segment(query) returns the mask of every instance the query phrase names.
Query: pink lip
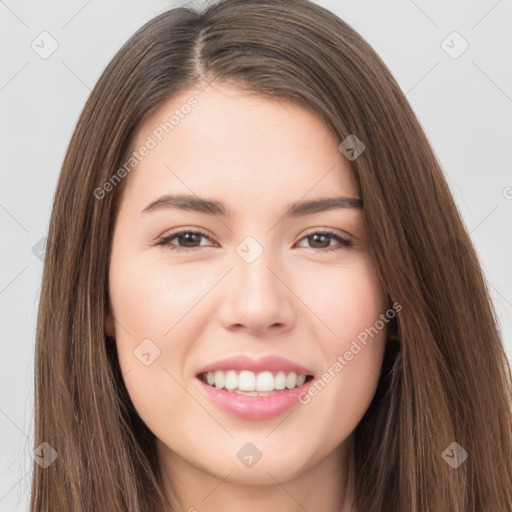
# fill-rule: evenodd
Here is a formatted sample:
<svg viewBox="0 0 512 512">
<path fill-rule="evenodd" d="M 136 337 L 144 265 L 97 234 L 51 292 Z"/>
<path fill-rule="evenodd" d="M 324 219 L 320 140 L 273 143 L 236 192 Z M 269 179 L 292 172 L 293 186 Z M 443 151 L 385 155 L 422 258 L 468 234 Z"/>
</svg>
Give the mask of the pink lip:
<svg viewBox="0 0 512 512">
<path fill-rule="evenodd" d="M 237 370 L 247 370 L 255 372 L 261 372 L 267 370 L 273 371 L 282 370 L 299 374 L 309 375 L 313 375 L 312 370 L 306 368 L 289 360 L 279 356 L 269 355 L 256 360 L 246 356 L 239 356 L 226 359 L 215 362 L 204 367 L 199 370 L 198 374 L 220 370 L 224 371 L 232 369 Z"/>
<path fill-rule="evenodd" d="M 247 396 L 215 388 L 197 379 L 203 391 L 220 409 L 239 417 L 250 420 L 263 420 L 272 418 L 282 414 L 298 402 L 298 396 L 307 389 L 313 380 L 291 390 L 278 391 L 273 395 L 259 397 L 255 396 Z"/>
<path fill-rule="evenodd" d="M 296 388 L 279 391 L 272 395 L 259 397 L 255 396 L 248 396 L 218 389 L 207 384 L 198 378 L 196 378 L 202 390 L 213 403 L 221 409 L 236 416 L 250 420 L 263 420 L 272 418 L 282 414 L 298 402 L 298 396 L 307 389 L 313 380 L 311 380 Z M 218 361 L 201 368 L 197 375 L 218 370 L 248 370 L 257 373 L 267 370 L 274 371 L 281 370 L 306 375 L 313 375 L 313 371 L 280 356 L 269 355 L 256 360 L 243 355 Z"/>
</svg>

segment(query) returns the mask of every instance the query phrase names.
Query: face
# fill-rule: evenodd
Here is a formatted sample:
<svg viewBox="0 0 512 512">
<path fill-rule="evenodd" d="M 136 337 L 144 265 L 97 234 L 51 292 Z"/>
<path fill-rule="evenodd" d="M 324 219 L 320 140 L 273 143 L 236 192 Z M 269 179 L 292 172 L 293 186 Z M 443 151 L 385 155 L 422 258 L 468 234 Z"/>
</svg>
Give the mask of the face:
<svg viewBox="0 0 512 512">
<path fill-rule="evenodd" d="M 111 310 L 106 323 L 114 334 L 126 386 L 138 414 L 158 439 L 159 456 L 170 467 L 181 467 L 240 483 L 271 483 L 287 481 L 341 453 L 374 396 L 384 353 L 387 300 L 369 253 L 356 179 L 334 136 L 314 114 L 292 104 L 245 93 L 226 85 L 212 84 L 205 91 L 189 90 L 168 102 L 140 127 L 132 148 L 145 154 L 128 176 L 114 230 L 109 277 Z M 341 197 L 327 205 L 307 202 Z"/>
</svg>

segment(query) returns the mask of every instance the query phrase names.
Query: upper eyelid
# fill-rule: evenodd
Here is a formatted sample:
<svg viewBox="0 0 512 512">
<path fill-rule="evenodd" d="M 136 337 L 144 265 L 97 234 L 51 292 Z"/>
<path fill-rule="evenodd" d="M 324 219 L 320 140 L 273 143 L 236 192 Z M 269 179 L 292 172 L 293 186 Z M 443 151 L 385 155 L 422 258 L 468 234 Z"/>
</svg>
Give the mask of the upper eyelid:
<svg viewBox="0 0 512 512">
<path fill-rule="evenodd" d="M 206 232 L 198 228 L 186 228 L 184 229 L 179 229 L 170 233 L 166 235 L 161 236 L 160 239 L 164 239 L 173 238 L 181 234 L 192 233 L 198 234 L 199 235 L 203 237 L 206 237 L 212 240 L 215 240 L 215 238 Z"/>
</svg>

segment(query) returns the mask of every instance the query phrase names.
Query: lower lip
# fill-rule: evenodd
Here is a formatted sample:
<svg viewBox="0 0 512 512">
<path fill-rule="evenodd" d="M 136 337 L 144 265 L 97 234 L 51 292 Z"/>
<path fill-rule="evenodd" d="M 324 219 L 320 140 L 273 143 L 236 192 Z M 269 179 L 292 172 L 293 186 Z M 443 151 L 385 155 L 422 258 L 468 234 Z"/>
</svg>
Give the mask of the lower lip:
<svg viewBox="0 0 512 512">
<path fill-rule="evenodd" d="M 298 402 L 298 396 L 307 389 L 314 379 L 294 389 L 279 391 L 272 395 L 259 397 L 255 396 L 248 396 L 215 388 L 197 379 L 206 395 L 221 409 L 236 416 L 250 420 L 263 420 L 273 418 L 282 414 Z"/>
</svg>

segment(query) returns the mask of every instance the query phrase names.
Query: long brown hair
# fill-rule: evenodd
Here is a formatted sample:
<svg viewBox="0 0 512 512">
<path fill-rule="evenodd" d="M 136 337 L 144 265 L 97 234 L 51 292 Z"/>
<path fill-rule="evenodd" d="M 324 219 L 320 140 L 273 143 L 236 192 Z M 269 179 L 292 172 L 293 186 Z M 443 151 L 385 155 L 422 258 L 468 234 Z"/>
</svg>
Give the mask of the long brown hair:
<svg viewBox="0 0 512 512">
<path fill-rule="evenodd" d="M 158 469 L 154 436 L 138 416 L 128 396 L 118 364 L 115 343 L 105 333 L 105 315 L 109 308 L 108 271 L 113 222 L 127 177 L 100 199 L 95 192 L 125 163 L 135 133 L 143 121 L 176 94 L 215 80 L 266 96 L 293 102 L 316 113 L 341 142 L 352 133 L 366 145 L 365 151 L 351 163 L 359 183 L 368 235 L 379 276 L 390 299 L 403 307 L 396 317 L 396 341 L 389 340 L 376 396 L 355 432 L 356 507 L 359 512 L 456 512 L 477 511 L 510 512 L 512 508 L 512 447 L 511 374 L 487 288 L 475 252 L 431 147 L 415 115 L 389 70 L 367 42 L 333 13 L 307 0 L 220 0 L 203 11 L 186 8 L 173 8 L 146 23 L 117 53 L 96 84 L 79 119 L 64 160 L 54 200 L 47 245 L 38 318 L 35 363 L 35 447 L 46 441 L 59 455 L 46 469 L 35 462 L 30 511 L 119 511 L 148 512 L 168 510 Z M 456 468 L 447 462 L 461 445 L 469 457 Z"/>
</svg>

